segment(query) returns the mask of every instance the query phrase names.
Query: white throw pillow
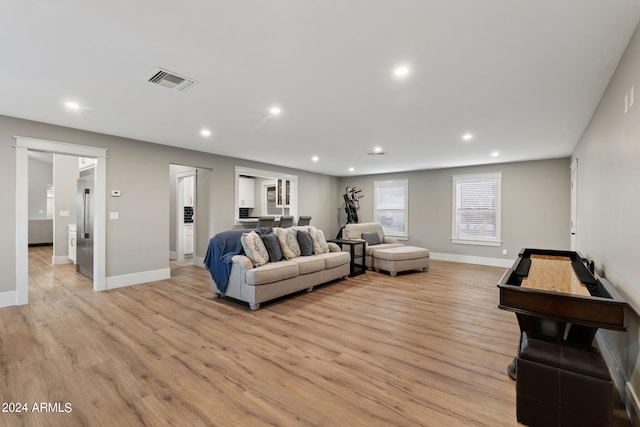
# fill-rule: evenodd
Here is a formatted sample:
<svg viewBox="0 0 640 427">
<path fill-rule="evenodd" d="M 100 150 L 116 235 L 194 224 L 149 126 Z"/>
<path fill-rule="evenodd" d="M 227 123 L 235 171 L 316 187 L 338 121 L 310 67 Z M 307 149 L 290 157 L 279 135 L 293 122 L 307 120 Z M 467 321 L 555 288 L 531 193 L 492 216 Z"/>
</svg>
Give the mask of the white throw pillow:
<svg viewBox="0 0 640 427">
<path fill-rule="evenodd" d="M 312 240 L 315 254 L 320 254 L 329 252 L 329 247 L 322 230 L 319 230 L 313 226 L 308 226 L 309 234 Z"/>
<path fill-rule="evenodd" d="M 288 228 L 273 228 L 272 231 L 278 238 L 284 258 L 286 259 L 290 259 L 301 256 L 301 250 L 297 238 L 297 230 L 292 227 Z"/>
<path fill-rule="evenodd" d="M 252 263 L 256 267 L 266 264 L 269 260 L 269 254 L 260 236 L 256 232 L 252 231 L 247 233 L 243 233 L 241 237 L 241 242 L 246 256 L 251 259 Z"/>
</svg>

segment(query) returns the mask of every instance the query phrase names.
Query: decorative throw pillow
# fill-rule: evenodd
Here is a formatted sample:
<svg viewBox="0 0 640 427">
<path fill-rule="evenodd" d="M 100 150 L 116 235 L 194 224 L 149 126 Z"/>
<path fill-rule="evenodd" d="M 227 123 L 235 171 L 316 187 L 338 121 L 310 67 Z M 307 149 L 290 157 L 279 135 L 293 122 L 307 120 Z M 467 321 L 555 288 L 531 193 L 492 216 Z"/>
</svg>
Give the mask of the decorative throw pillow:
<svg viewBox="0 0 640 427">
<path fill-rule="evenodd" d="M 269 260 L 269 254 L 259 235 L 256 232 L 252 231 L 247 233 L 243 233 L 241 237 L 241 243 L 246 256 L 251 259 L 254 267 L 260 266 L 266 264 Z"/>
<path fill-rule="evenodd" d="M 276 262 L 282 260 L 283 256 L 278 238 L 272 233 L 262 235 L 262 240 L 266 248 L 269 255 L 269 262 Z"/>
<path fill-rule="evenodd" d="M 374 245 L 380 244 L 381 242 L 380 238 L 377 232 L 374 231 L 372 232 L 361 233 L 361 238 L 364 239 L 369 246 Z"/>
<path fill-rule="evenodd" d="M 329 248 L 323 232 L 317 229 L 313 226 L 309 226 L 309 234 L 311 238 L 313 243 L 314 253 L 316 254 L 320 254 L 329 252 Z"/>
<path fill-rule="evenodd" d="M 313 243 L 309 234 L 306 232 L 298 230 L 296 235 L 300 248 L 301 252 L 301 256 L 308 256 L 313 255 L 314 251 L 313 247 Z"/>
<path fill-rule="evenodd" d="M 273 232 L 277 237 L 279 241 L 283 256 L 286 259 L 291 259 L 300 256 L 301 253 L 299 244 L 297 240 L 297 231 L 292 228 L 274 228 Z"/>
</svg>

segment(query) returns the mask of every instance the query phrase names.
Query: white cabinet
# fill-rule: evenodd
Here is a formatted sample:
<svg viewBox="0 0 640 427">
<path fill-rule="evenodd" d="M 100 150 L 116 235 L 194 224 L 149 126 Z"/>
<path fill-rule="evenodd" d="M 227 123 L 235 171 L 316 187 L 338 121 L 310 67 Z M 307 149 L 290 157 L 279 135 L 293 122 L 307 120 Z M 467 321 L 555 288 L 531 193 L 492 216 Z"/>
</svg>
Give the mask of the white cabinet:
<svg viewBox="0 0 640 427">
<path fill-rule="evenodd" d="M 75 223 L 68 226 L 68 257 L 70 261 L 74 264 L 76 263 L 76 246 L 77 242 L 76 238 L 77 236 L 76 227 Z"/>
<path fill-rule="evenodd" d="M 255 208 L 255 180 L 250 178 L 239 177 L 239 187 L 238 191 L 239 197 L 239 207 L 244 208 Z"/>
<path fill-rule="evenodd" d="M 291 182 L 289 180 L 279 179 L 278 178 L 276 188 L 276 207 L 290 207 Z"/>
<path fill-rule="evenodd" d="M 184 255 L 192 255 L 194 252 L 194 224 L 184 224 Z"/>
<path fill-rule="evenodd" d="M 95 166 L 97 162 L 97 159 L 93 158 L 91 158 L 79 157 L 79 170 L 84 170 Z"/>
<path fill-rule="evenodd" d="M 195 191 L 195 176 L 187 176 L 183 178 L 183 183 L 184 189 L 183 194 L 184 206 L 190 207 L 194 207 Z"/>
</svg>

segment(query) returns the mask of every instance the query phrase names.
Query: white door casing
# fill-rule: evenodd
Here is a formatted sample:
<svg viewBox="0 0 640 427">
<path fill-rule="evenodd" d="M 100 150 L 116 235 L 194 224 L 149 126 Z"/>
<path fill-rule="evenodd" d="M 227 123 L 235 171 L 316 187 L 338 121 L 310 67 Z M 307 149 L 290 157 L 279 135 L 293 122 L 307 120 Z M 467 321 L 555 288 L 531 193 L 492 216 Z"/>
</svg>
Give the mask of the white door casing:
<svg viewBox="0 0 640 427">
<path fill-rule="evenodd" d="M 15 137 L 16 161 L 15 232 L 16 276 L 16 305 L 28 304 L 28 150 L 97 159 L 95 170 L 95 196 L 94 237 L 94 265 L 93 290 L 98 291 L 106 289 L 106 167 L 107 149 L 103 148 L 87 146 L 17 136 Z"/>
</svg>

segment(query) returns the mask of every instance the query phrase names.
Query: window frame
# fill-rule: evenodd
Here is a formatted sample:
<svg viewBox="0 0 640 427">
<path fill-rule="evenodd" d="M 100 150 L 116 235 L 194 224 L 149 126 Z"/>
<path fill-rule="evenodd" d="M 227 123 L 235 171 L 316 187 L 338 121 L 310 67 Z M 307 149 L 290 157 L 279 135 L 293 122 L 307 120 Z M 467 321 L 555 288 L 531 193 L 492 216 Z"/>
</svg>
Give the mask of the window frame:
<svg viewBox="0 0 640 427">
<path fill-rule="evenodd" d="M 409 179 L 392 179 L 390 180 L 382 180 L 374 181 L 374 202 L 373 207 L 374 209 L 373 216 L 376 221 L 379 221 L 379 216 L 378 214 L 379 210 L 391 210 L 389 209 L 379 209 L 379 189 L 384 188 L 393 188 L 402 187 L 404 191 L 404 206 L 403 210 L 404 218 L 404 229 L 402 232 L 388 231 L 381 222 L 386 237 L 387 236 L 394 237 L 403 240 L 407 240 L 409 237 L 409 223 L 408 214 L 409 208 L 408 204 L 409 198 Z"/>
<path fill-rule="evenodd" d="M 458 175 L 452 175 L 452 219 L 451 242 L 455 244 L 459 244 L 489 246 L 497 247 L 502 245 L 501 232 L 501 214 L 502 172 L 495 172 L 491 173 L 466 174 Z M 490 181 L 495 182 L 496 188 L 496 198 L 495 215 L 496 219 L 495 228 L 496 228 L 495 237 L 460 235 L 458 233 L 459 228 L 457 218 L 458 220 L 457 192 L 458 184 L 485 182 Z"/>
</svg>

